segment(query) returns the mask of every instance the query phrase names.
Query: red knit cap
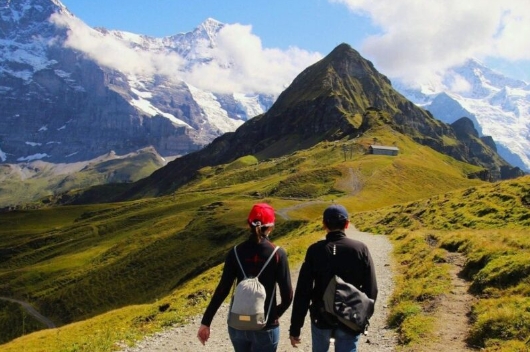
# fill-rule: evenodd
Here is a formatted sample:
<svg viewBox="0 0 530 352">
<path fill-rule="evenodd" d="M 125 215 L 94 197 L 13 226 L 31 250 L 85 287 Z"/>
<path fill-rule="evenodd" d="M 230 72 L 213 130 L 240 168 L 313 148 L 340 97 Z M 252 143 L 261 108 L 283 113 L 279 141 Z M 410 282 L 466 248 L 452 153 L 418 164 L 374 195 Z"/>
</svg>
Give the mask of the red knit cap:
<svg viewBox="0 0 530 352">
<path fill-rule="evenodd" d="M 249 214 L 248 219 L 248 223 L 253 226 L 264 226 L 268 227 L 270 226 L 274 226 L 275 218 L 274 209 L 268 204 L 264 203 L 260 203 L 254 205 Z"/>
</svg>

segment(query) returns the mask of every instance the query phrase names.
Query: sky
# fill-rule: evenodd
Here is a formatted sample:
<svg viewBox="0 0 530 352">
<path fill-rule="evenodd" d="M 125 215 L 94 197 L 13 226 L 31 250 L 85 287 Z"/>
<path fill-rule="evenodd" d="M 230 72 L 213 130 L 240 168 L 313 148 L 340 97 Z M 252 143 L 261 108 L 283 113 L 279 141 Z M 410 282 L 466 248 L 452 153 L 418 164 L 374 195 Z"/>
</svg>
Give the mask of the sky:
<svg viewBox="0 0 530 352">
<path fill-rule="evenodd" d="M 462 64 L 469 58 L 473 58 L 511 78 L 519 79 L 530 82 L 530 0 L 525 0 L 282 0 L 203 0 L 197 1 L 163 0 L 60 0 L 72 13 L 91 27 L 103 27 L 156 37 L 163 37 L 192 31 L 209 17 L 229 25 L 232 30 L 226 32 L 224 46 L 234 53 L 245 54 L 245 67 L 247 71 L 261 71 L 261 80 L 267 80 L 267 75 L 292 75 L 330 52 L 341 43 L 348 43 L 364 57 L 373 62 L 377 70 L 392 79 L 398 79 L 411 84 L 424 84 L 438 80 L 447 69 Z"/>
</svg>

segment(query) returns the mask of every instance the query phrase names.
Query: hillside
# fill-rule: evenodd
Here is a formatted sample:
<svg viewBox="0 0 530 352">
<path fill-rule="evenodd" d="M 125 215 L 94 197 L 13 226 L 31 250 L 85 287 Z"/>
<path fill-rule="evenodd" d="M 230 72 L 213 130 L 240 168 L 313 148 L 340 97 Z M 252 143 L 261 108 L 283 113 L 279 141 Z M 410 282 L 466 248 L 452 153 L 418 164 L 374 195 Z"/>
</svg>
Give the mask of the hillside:
<svg viewBox="0 0 530 352">
<path fill-rule="evenodd" d="M 478 169 L 418 145 L 409 138 L 383 126 L 355 141 L 323 142 L 312 148 L 257 164 L 245 159 L 200 170 L 201 177 L 169 196 L 121 203 L 61 207 L 30 211 L 0 212 L 0 234 L 1 244 L 0 279 L 3 296 L 27 298 L 43 314 L 59 325 L 86 319 L 123 306 L 152 302 L 169 294 L 192 278 L 221 262 L 223 253 L 246 234 L 244 221 L 249 203 L 266 200 L 279 209 L 318 200 L 308 207 L 290 212 L 292 220 L 279 220 L 275 233 L 279 240 L 290 238 L 301 231 L 314 232 L 308 229 L 326 204 L 339 199 L 353 211 L 375 209 L 386 205 L 413 200 L 467 186 L 482 184 L 479 180 L 466 177 Z M 365 154 L 375 135 L 383 143 L 396 143 L 401 152 L 395 157 Z M 1 326 L 15 326 L 7 319 Z M 344 147 L 353 152 L 345 155 Z"/>
<path fill-rule="evenodd" d="M 168 161 L 160 156 L 153 148 L 147 148 L 125 155 L 118 155 L 113 152 L 95 159 L 83 162 L 63 164 L 54 164 L 38 160 L 22 164 L 0 164 L 0 208 L 29 208 L 34 207 L 36 203 L 46 203 L 67 193 L 97 185 L 113 183 L 115 188 L 122 184 L 137 181 L 148 176 L 158 169 L 166 165 Z"/>
<path fill-rule="evenodd" d="M 397 157 L 366 154 L 361 147 L 373 137 L 358 140 L 352 154 L 345 153 L 342 144 L 323 142 L 313 148 L 255 165 L 248 159 L 201 170 L 203 178 L 167 197 L 108 205 L 76 206 L 0 214 L 2 259 L 0 270 L 2 292 L 15 297 L 30 297 L 32 304 L 62 327 L 58 339 L 56 330 L 44 330 L 3 346 L 6 351 L 32 351 L 48 345 L 54 351 L 77 345 L 82 350 L 90 350 L 91 346 L 113 346 L 117 341 L 133 339 L 169 324 L 181 324 L 189 316 L 201 312 L 217 280 L 224 252 L 245 235 L 244 220 L 249 205 L 257 201 L 269 201 L 280 213 L 286 208 L 291 221 L 279 217 L 274 239 L 287 249 L 293 265 L 301 260 L 307 244 L 322 236 L 318 218 L 323 208 L 333 200 L 347 205 L 358 228 L 377 232 L 390 232 L 396 247 L 396 260 L 403 263 L 411 257 L 425 257 L 417 264 L 440 263 L 445 251 L 460 251 L 468 257 L 465 273 L 473 282 L 474 292 L 483 298 L 474 308 L 477 323 L 470 332 L 474 344 L 507 346 L 516 345 L 528 332 L 527 325 L 518 325 L 521 332 L 504 336 L 502 332 L 524 319 L 525 310 L 510 308 L 514 315 L 524 314 L 515 320 L 509 315 L 499 321 L 499 335 L 490 329 L 496 318 L 484 316 L 485 312 L 498 305 L 523 306 L 528 274 L 528 246 L 524 236 L 530 217 L 528 205 L 529 177 L 492 184 L 466 178 L 465 174 L 474 168 L 418 145 L 403 135 L 397 142 L 401 152 Z M 412 339 L 417 322 L 432 321 L 432 306 L 443 285 L 432 285 L 430 280 L 443 280 L 443 271 L 435 270 L 434 274 L 421 274 L 421 279 L 405 271 L 394 295 L 392 324 L 402 336 L 401 343 L 412 347 L 430 336 L 427 330 Z M 393 142 L 395 134 L 383 128 L 375 131 L 384 143 Z M 2 320 L 2 331 L 11 331 L 20 324 Z M 106 334 L 104 326 L 113 326 L 112 334 Z M 400 227 L 416 231 L 405 235 Z M 404 266 L 400 269 L 421 270 L 411 266 Z M 425 244 L 439 250 L 426 251 Z M 423 316 L 421 307 L 430 307 Z M 509 270 L 498 271 L 499 264 Z M 32 326 L 28 317 L 25 328 Z M 494 297 L 510 297 L 509 301 Z"/>
<path fill-rule="evenodd" d="M 375 69 L 372 64 L 347 44 L 341 44 L 323 59 L 301 72 L 265 114 L 256 116 L 245 123 L 232 133 L 226 133 L 199 151 L 184 156 L 175 160 L 146 178 L 132 184 L 123 191 L 113 192 L 107 188 L 97 189 L 77 197 L 73 202 L 78 204 L 97 201 L 106 202 L 130 200 L 169 194 L 199 176 L 198 172 L 201 168 L 229 163 L 243 156 L 252 155 L 260 162 L 312 147 L 323 141 L 335 141 L 345 138 L 352 141 L 379 126 L 385 125 L 419 143 L 464 162 L 476 165 L 483 169 L 475 175 L 485 180 L 505 179 L 523 175 L 520 169 L 512 167 L 497 154 L 490 140 L 479 137 L 472 124 L 456 122 L 451 126 L 436 119 L 426 111 L 414 105 L 393 89 L 389 80 Z M 102 198 L 94 197 L 93 192 L 107 194 Z"/>
<path fill-rule="evenodd" d="M 223 135 L 202 150 L 179 158 L 139 181 L 84 189 L 47 199 L 43 209 L 0 212 L 0 295 L 28 301 L 64 331 L 81 328 L 92 332 L 77 337 L 69 334 L 49 344 L 55 348 L 88 343 L 84 338 L 95 333 L 87 326 L 113 323 L 119 327 L 108 340 L 130 339 L 163 325 L 180 322 L 201 309 L 209 296 L 225 252 L 246 235 L 244 218 L 253 202 L 270 202 L 278 211 L 279 219 L 275 233 L 277 241 L 286 248 L 293 263 L 300 261 L 308 244 L 320 235 L 319 216 L 327 204 L 338 200 L 353 213 L 379 210 L 392 205 L 419 201 L 469 187 L 478 187 L 497 177 L 517 175 L 517 171 L 500 158 L 486 139 L 478 138 L 472 124 L 462 120 L 452 125 L 446 125 L 412 104 L 392 89 L 389 81 L 347 44 L 342 44 L 322 60 L 301 73 L 268 112 L 244 123 L 236 132 Z M 43 327 L 22 314 L 12 303 L 1 303 L 0 330 L 3 342 Z M 371 154 L 370 150 L 376 145 L 396 147 L 399 152 L 394 156 Z M 37 334 L 48 340 L 47 331 Z"/>
<path fill-rule="evenodd" d="M 527 351 L 530 343 L 530 239 L 527 234 L 530 223 L 530 176 L 518 179 L 459 190 L 413 202 L 405 203 L 357 214 L 356 223 L 360 229 L 389 234 L 396 244 L 395 257 L 401 264 L 389 323 L 396 328 L 403 344 L 426 346 L 429 342 L 436 341 L 436 329 L 441 323 L 444 307 L 440 304 L 445 296 L 457 289 L 449 285 L 451 261 L 462 255 L 463 260 L 457 275 L 466 281 L 473 298 L 468 311 L 464 312 L 469 317 L 469 326 L 466 332 L 468 345 L 490 351 Z"/>
</svg>

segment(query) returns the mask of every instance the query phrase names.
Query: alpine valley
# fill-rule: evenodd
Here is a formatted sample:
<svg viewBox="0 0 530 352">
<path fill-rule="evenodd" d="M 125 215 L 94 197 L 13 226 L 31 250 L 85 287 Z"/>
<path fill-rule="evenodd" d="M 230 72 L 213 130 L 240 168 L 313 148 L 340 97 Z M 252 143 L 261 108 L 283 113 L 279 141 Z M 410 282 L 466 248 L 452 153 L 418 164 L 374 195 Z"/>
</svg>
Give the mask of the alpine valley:
<svg viewBox="0 0 530 352">
<path fill-rule="evenodd" d="M 182 78 L 192 74 L 197 67 L 213 65 L 229 73 L 234 63 L 220 61 L 214 53 L 218 36 L 225 25 L 213 19 L 208 19 L 191 32 L 163 38 L 155 38 L 131 33 L 88 27 L 57 0 L 14 0 L 0 8 L 0 145 L 1 177 L 13 184 L 0 190 L 0 206 L 19 205 L 91 184 L 137 181 L 146 173 L 131 174 L 130 164 L 138 164 L 128 158 L 141 150 L 147 150 L 158 162 L 143 169 L 153 171 L 173 159 L 202 148 L 224 133 L 232 132 L 244 122 L 267 111 L 281 92 L 239 91 L 217 93 L 192 86 Z M 436 117 L 450 124 L 464 116 L 470 118 L 478 132 L 492 137 L 500 156 L 513 165 L 525 170 L 530 169 L 528 130 L 529 101 L 527 83 L 503 77 L 472 61 L 448 76 L 444 86 L 415 90 L 396 84 L 397 89 L 412 101 L 429 110 Z M 132 51 L 141 58 L 151 57 L 142 64 L 149 67 L 139 71 L 117 65 L 112 58 L 105 58 L 79 46 L 87 38 L 101 44 L 124 48 L 124 55 Z M 121 160 L 111 171 L 93 166 L 103 158 L 108 161 L 110 154 Z M 469 88 L 466 94 L 449 90 L 452 80 L 467 81 Z M 76 172 L 90 164 L 95 172 L 86 173 L 79 180 Z"/>
<path fill-rule="evenodd" d="M 17 177 L 29 179 L 39 172 L 50 176 L 34 189 L 56 182 L 64 186 L 60 192 L 51 187 L 49 196 L 0 211 L 0 349 L 7 352 L 68 351 L 117 351 L 163 329 L 185 325 L 204 311 L 219 279 L 227 252 L 248 237 L 247 213 L 252 203 L 267 202 L 277 211 L 272 240 L 287 251 L 291 269 L 299 268 L 309 245 L 322 238 L 321 213 L 330 204 L 341 203 L 349 210 L 352 225 L 362 231 L 388 236 L 395 250 L 388 262 L 395 271 L 395 287 L 388 303 L 378 306 L 388 311 L 388 325 L 398 336 L 399 351 L 451 350 L 452 341 L 439 340 L 439 328 L 454 323 L 444 303 L 455 290 L 455 272 L 469 284 L 469 300 L 459 332 L 462 345 L 489 351 L 524 351 L 530 340 L 530 236 L 530 178 L 500 155 L 493 137 L 481 135 L 480 118 L 455 108 L 456 120 L 447 124 L 397 91 L 389 79 L 345 42 L 297 74 L 278 96 L 255 93 L 215 94 L 157 76 L 132 77 L 96 62 L 83 53 L 63 45 L 77 28 L 84 28 L 96 38 L 113 38 L 128 47 L 144 50 L 174 51 L 177 62 L 186 57 L 189 66 L 209 62 L 207 51 L 215 47 L 215 32 L 224 25 L 209 19 L 194 32 L 160 39 L 84 27 L 58 0 L 11 0 L 1 5 L 2 65 L 1 113 L 2 185 Z M 180 336 L 171 348 L 179 347 L 196 336 Z M 442 102 L 443 92 L 429 104 Z M 19 194 L 32 191 L 27 183 Z M 457 106 L 454 93 L 450 106 Z M 51 179 L 60 173 L 62 180 Z"/>
<path fill-rule="evenodd" d="M 33 173 L 32 178 L 20 178 L 27 184 L 42 174 L 34 174 L 44 164 L 97 163 L 97 159 L 111 154 L 121 157 L 149 147 L 155 158 L 173 158 L 201 148 L 220 135 L 234 130 L 249 118 L 264 112 L 271 106 L 275 96 L 256 92 L 236 92 L 220 94 L 202 90 L 154 69 L 136 72 L 103 64 L 85 52 L 73 48 L 67 43 L 74 38 L 86 36 L 101 42 L 109 41 L 114 45 L 134 50 L 137 54 L 152 53 L 160 60 L 170 60 L 159 64 L 169 66 L 173 64 L 172 58 L 178 57 L 179 69 L 192 72 L 196 66 L 212 61 L 211 53 L 215 46 L 215 37 L 224 25 L 210 18 L 193 31 L 165 38 L 152 38 L 136 34 L 90 28 L 74 16 L 58 0 L 15 0 L 1 3 L 0 11 L 0 162 L 4 164 L 2 173 L 12 176 Z M 62 188 L 52 179 L 46 193 L 39 192 L 37 196 L 60 193 Z M 56 179 L 72 176 L 63 172 L 55 172 Z M 18 204 L 15 197 L 1 204 Z M 39 166 L 32 165 L 34 160 L 40 160 Z M 53 165 L 47 165 L 46 170 L 56 169 Z M 27 192 L 21 200 L 29 201 Z M 113 179 L 108 175 L 99 179 Z M 128 181 L 138 179 L 133 175 Z M 22 164 L 15 166 L 5 164 Z"/>
</svg>

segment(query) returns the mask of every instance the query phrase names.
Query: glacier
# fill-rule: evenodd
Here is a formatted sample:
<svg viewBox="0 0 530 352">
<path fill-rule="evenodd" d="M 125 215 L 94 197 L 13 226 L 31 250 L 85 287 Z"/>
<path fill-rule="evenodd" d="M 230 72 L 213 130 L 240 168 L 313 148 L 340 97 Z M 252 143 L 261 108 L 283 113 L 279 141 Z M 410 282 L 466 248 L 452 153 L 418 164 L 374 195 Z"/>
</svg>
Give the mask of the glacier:
<svg viewBox="0 0 530 352">
<path fill-rule="evenodd" d="M 526 172 L 530 171 L 530 88 L 529 84 L 521 80 L 510 78 L 485 66 L 476 59 L 470 59 L 463 65 L 449 70 L 438 84 L 431 83 L 412 88 L 400 82 L 394 84 L 395 88 L 411 101 L 428 110 L 437 118 L 447 123 L 452 123 L 465 115 L 474 121 L 477 129 L 482 135 L 491 136 L 497 145 L 499 154 L 507 161 L 514 166 L 518 166 Z M 446 102 L 442 104 L 437 104 L 437 99 L 443 94 L 462 109 L 455 109 L 455 106 Z"/>
</svg>

